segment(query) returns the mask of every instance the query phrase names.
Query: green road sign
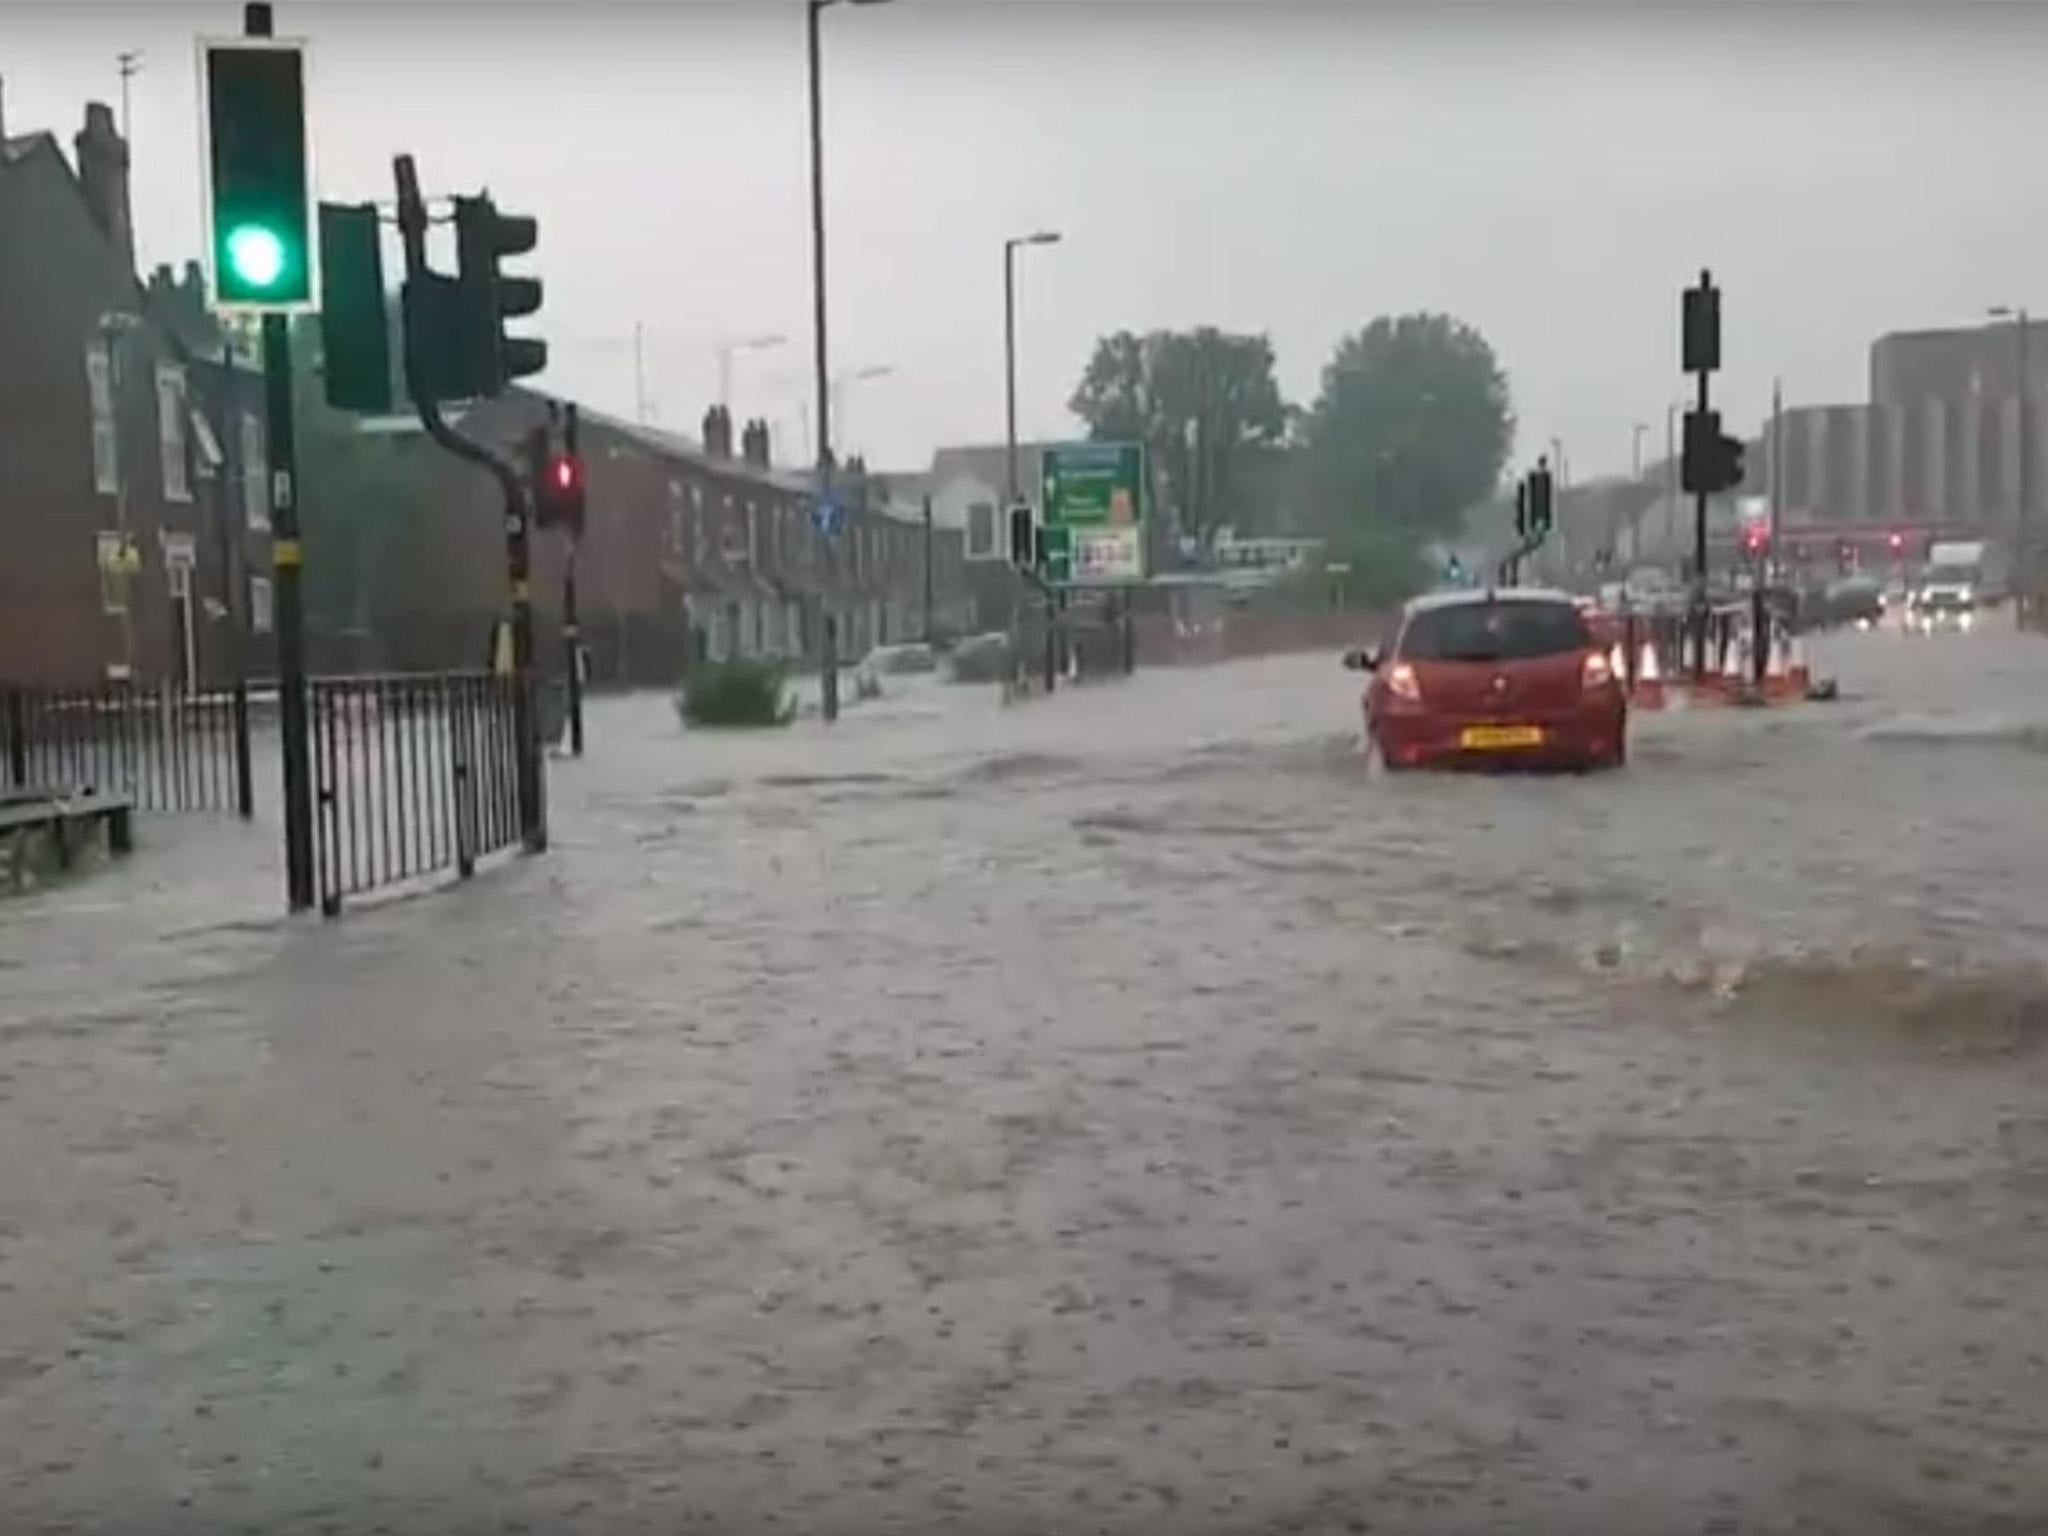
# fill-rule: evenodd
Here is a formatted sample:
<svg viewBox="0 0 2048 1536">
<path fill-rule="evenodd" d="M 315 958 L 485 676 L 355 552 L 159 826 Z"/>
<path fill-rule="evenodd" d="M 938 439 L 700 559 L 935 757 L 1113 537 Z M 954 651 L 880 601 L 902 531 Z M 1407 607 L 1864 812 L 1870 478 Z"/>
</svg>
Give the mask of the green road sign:
<svg viewBox="0 0 2048 1536">
<path fill-rule="evenodd" d="M 1047 539 L 1047 579 L 1056 584 L 1121 584 L 1144 580 L 1144 525 L 1147 505 L 1145 452 L 1141 444 L 1085 443 L 1049 446 L 1042 453 L 1041 508 Z"/>
</svg>

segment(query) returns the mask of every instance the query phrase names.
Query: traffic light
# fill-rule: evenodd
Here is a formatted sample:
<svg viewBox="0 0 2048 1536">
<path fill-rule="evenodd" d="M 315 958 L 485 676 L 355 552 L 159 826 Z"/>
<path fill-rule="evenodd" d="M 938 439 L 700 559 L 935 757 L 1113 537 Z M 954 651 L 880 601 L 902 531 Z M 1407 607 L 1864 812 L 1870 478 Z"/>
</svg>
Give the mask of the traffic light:
<svg viewBox="0 0 2048 1536">
<path fill-rule="evenodd" d="M 524 443 L 524 454 L 537 528 L 557 527 L 580 537 L 585 522 L 586 488 L 583 462 L 571 443 L 555 444 L 549 427 L 537 425 L 528 430 Z"/>
<path fill-rule="evenodd" d="M 1718 370 L 1720 363 L 1720 291 L 1713 284 L 1709 273 L 1703 270 L 1697 287 L 1685 291 L 1682 296 L 1682 371 L 1690 373 L 1709 373 Z"/>
<path fill-rule="evenodd" d="M 1905 542 L 1903 533 L 1894 530 L 1888 537 L 1888 545 L 1891 552 L 1895 557 L 1903 552 Z"/>
<path fill-rule="evenodd" d="M 374 204 L 342 205 L 323 203 L 319 207 L 319 239 L 321 283 L 320 315 L 326 399 L 336 409 L 377 414 L 391 411 L 393 400 L 389 335 L 377 209 Z"/>
<path fill-rule="evenodd" d="M 1530 534 L 1539 537 L 1547 536 L 1553 526 L 1554 513 L 1553 496 L 1553 478 L 1546 459 L 1539 459 L 1538 464 L 1528 477 L 1528 505 Z"/>
<path fill-rule="evenodd" d="M 1692 494 L 1713 494 L 1734 489 L 1743 483 L 1746 473 L 1746 448 L 1740 440 L 1722 434 L 1720 412 L 1694 409 L 1686 414 L 1681 455 L 1681 480 L 1683 491 Z"/>
<path fill-rule="evenodd" d="M 1514 526 L 1517 538 L 1527 538 L 1529 529 L 1528 483 L 1526 478 L 1517 483 L 1515 490 Z"/>
<path fill-rule="evenodd" d="M 507 257 L 529 253 L 537 243 L 537 222 L 530 216 L 500 213 L 488 194 L 454 199 L 458 262 L 455 286 L 456 378 L 462 386 L 458 397 L 488 398 L 502 393 L 507 384 L 545 369 L 548 356 L 545 341 L 506 334 L 504 322 L 537 312 L 544 294 L 539 279 L 503 273 L 501 263 Z"/>
<path fill-rule="evenodd" d="M 1466 578 L 1465 568 L 1461 559 L 1456 553 L 1450 553 L 1445 564 L 1445 578 L 1448 585 L 1463 586 Z"/>
<path fill-rule="evenodd" d="M 1768 531 L 1762 524 L 1752 523 L 1744 528 L 1742 540 L 1745 552 L 1753 557 L 1761 553 L 1768 543 Z"/>
<path fill-rule="evenodd" d="M 301 44 L 264 39 L 211 40 L 201 45 L 206 133 L 206 225 L 215 307 L 228 310 L 283 311 L 308 308 L 316 301 L 317 287 L 311 224 L 304 101 L 304 58 Z"/>
<path fill-rule="evenodd" d="M 1012 505 L 1009 514 L 1009 546 L 1011 563 L 1018 568 L 1028 570 L 1036 569 L 1039 562 L 1039 552 L 1032 508 L 1028 503 L 1019 502 Z"/>
</svg>

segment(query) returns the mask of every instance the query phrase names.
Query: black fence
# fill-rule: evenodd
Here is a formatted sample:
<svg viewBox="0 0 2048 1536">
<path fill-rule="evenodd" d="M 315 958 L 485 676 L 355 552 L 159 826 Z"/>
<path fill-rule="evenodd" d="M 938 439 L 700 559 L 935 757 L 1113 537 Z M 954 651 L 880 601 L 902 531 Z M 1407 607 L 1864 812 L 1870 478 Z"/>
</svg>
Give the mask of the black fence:
<svg viewBox="0 0 2048 1536">
<path fill-rule="evenodd" d="M 201 689 L 116 683 L 81 689 L 35 689 L 0 685 L 0 783 L 11 789 L 53 789 L 130 797 L 139 809 L 158 812 L 233 811 L 246 818 L 253 814 L 248 693 L 245 687 Z"/>
<path fill-rule="evenodd" d="M 437 673 L 378 677 L 315 678 L 309 684 L 316 882 L 322 912 L 336 914 L 346 898 L 452 868 L 467 878 L 479 857 L 522 841 L 518 801 L 518 684 L 512 677 L 481 673 Z"/>
</svg>

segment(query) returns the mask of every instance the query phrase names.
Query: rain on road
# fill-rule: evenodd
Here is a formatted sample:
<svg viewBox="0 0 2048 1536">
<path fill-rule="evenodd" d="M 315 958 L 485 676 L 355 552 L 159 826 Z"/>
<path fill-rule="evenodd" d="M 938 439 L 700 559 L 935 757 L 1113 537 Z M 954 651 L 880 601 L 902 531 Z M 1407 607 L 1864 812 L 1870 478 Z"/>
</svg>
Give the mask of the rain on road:
<svg viewBox="0 0 2048 1536">
<path fill-rule="evenodd" d="M 553 766 L 555 852 L 328 925 L 270 920 L 281 887 L 267 830 L 154 824 L 133 864 L 0 908 L 0 1505 L 8 1529 L 939 1531 L 2037 1531 L 2048 1518 L 2048 990 L 2048 818 L 2039 814 L 2048 648 L 1997 632 L 1929 640 L 1845 636 L 1822 653 L 1850 696 L 1834 707 L 1645 718 L 1626 774 L 1586 779 L 1368 778 L 1356 751 L 1356 684 L 1323 655 L 1164 673 L 1006 711 L 983 691 L 941 690 L 768 736 L 685 740 L 662 700 L 600 702 L 589 761 Z"/>
</svg>

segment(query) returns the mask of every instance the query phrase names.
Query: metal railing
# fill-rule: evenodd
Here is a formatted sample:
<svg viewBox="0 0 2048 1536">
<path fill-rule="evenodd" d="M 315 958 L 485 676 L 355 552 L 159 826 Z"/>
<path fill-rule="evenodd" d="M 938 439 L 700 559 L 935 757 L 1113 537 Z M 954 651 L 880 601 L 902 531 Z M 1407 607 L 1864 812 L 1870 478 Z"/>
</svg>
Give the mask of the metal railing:
<svg viewBox="0 0 2048 1536">
<path fill-rule="evenodd" d="M 0 782 L 13 789 L 55 787 L 129 796 L 139 809 L 158 812 L 234 811 L 246 819 L 253 814 L 248 693 L 245 687 L 205 689 L 111 683 L 79 689 L 44 689 L 0 685 Z"/>
<path fill-rule="evenodd" d="M 309 684 L 316 884 L 322 912 L 337 914 L 345 898 L 450 869 L 467 878 L 479 857 L 521 842 L 518 794 L 518 684 L 512 677 L 481 673 L 439 673 L 398 676 L 315 678 Z"/>
</svg>

